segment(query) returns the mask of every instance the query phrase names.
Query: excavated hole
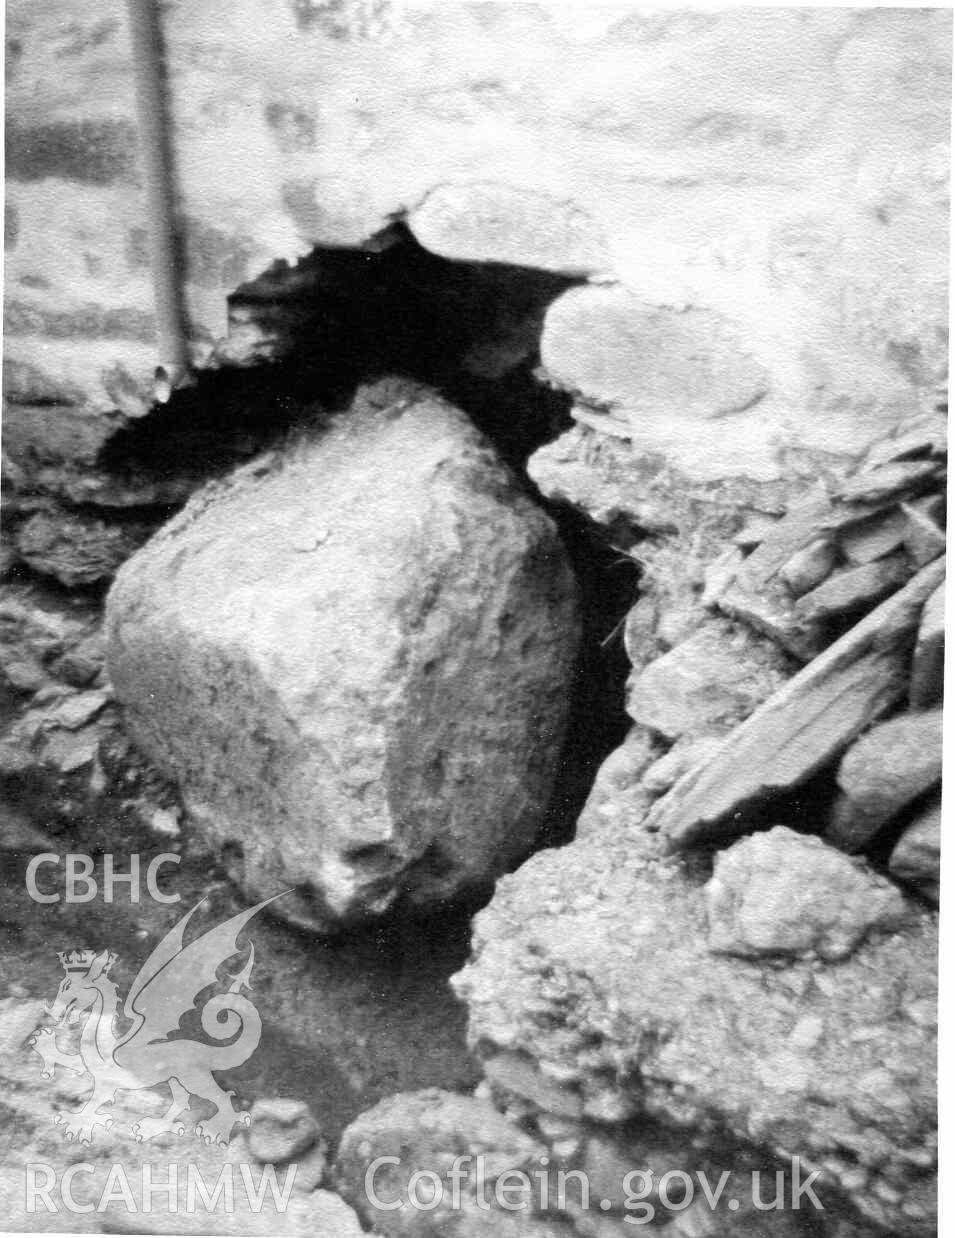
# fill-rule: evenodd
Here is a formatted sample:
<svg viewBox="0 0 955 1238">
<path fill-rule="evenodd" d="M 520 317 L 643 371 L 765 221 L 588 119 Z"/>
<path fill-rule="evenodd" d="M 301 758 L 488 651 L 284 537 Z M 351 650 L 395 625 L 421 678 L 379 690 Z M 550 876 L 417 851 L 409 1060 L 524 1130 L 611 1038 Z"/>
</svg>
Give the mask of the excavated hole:
<svg viewBox="0 0 955 1238">
<path fill-rule="evenodd" d="M 280 263 L 230 297 L 231 335 L 218 358 L 223 368 L 201 374 L 198 383 L 113 438 L 100 463 L 125 479 L 181 478 L 185 491 L 277 442 L 292 429 L 323 422 L 329 412 L 347 407 L 357 386 L 387 375 L 401 375 L 433 386 L 470 416 L 524 481 L 529 493 L 557 522 L 582 589 L 583 629 L 568 736 L 552 803 L 538 845 L 557 845 L 568 841 L 600 763 L 623 739 L 630 724 L 624 710 L 624 689 L 628 668 L 619 623 L 635 599 L 639 567 L 612 547 L 609 538 L 575 510 L 544 501 L 523 470 L 529 455 L 571 425 L 569 396 L 548 386 L 539 376 L 539 338 L 549 302 L 578 281 L 556 274 L 512 266 L 449 261 L 422 248 L 402 224 L 389 228 L 379 251 L 317 249 L 292 269 Z"/>
</svg>

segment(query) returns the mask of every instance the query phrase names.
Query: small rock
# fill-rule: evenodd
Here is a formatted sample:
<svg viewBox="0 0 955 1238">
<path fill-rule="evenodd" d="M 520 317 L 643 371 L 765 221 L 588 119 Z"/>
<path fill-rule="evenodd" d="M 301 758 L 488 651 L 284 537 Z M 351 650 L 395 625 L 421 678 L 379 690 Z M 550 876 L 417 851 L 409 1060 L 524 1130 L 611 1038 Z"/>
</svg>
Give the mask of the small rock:
<svg viewBox="0 0 955 1238">
<path fill-rule="evenodd" d="M 721 612 L 744 622 L 757 631 L 765 634 L 802 662 L 810 662 L 821 650 L 825 643 L 817 629 L 794 611 L 793 599 L 788 589 L 780 582 L 774 581 L 771 585 L 754 588 L 748 583 L 745 567 L 718 598 L 718 605 Z"/>
<path fill-rule="evenodd" d="M 903 543 L 907 527 L 905 516 L 896 508 L 887 513 L 845 529 L 840 536 L 840 549 L 850 564 L 860 566 L 878 559 L 898 549 Z"/>
<path fill-rule="evenodd" d="M 643 775 L 642 784 L 645 789 L 655 795 L 662 795 L 681 777 L 697 763 L 712 759 L 722 742 L 722 736 L 700 736 L 699 738 L 678 740 L 666 754 L 650 766 Z"/>
<path fill-rule="evenodd" d="M 660 754 L 661 747 L 658 739 L 645 728 L 634 726 L 620 747 L 610 754 L 599 768 L 593 786 L 577 823 L 577 837 L 608 830 L 618 835 L 645 816 L 652 798 L 642 784 L 642 776 Z"/>
<path fill-rule="evenodd" d="M 58 726 L 71 730 L 76 730 L 95 718 L 107 704 L 109 699 L 103 691 L 93 690 L 68 697 L 65 701 L 51 712 L 50 720 Z"/>
<path fill-rule="evenodd" d="M 504 1053 L 488 1058 L 483 1064 L 485 1076 L 495 1091 L 516 1094 L 523 1099 L 531 1102 L 537 1109 L 554 1116 L 573 1119 L 579 1118 L 583 1112 L 583 1102 L 577 1092 L 542 1074 L 531 1060 L 516 1053 Z"/>
<path fill-rule="evenodd" d="M 319 1188 L 326 1179 L 328 1168 L 327 1145 L 324 1140 L 320 1140 L 294 1158 L 296 1169 L 294 1183 L 295 1190 L 309 1193 Z"/>
<path fill-rule="evenodd" d="M 17 532 L 17 547 L 21 558 L 36 571 L 52 576 L 69 588 L 91 584 L 110 579 L 122 562 L 146 540 L 151 530 L 149 526 L 109 525 L 101 520 L 82 517 L 72 514 L 39 512 L 26 521 Z"/>
<path fill-rule="evenodd" d="M 888 863 L 889 871 L 899 879 L 913 885 L 928 899 L 938 905 L 939 898 L 941 830 L 941 806 L 937 803 L 917 817 L 903 832 L 892 852 Z"/>
<path fill-rule="evenodd" d="M 843 757 L 837 773 L 837 781 L 842 794 L 835 802 L 825 835 L 828 840 L 846 851 L 860 851 L 893 816 L 939 781 L 942 767 L 942 709 L 904 714 L 873 727 L 850 747 Z"/>
<path fill-rule="evenodd" d="M 42 753 L 44 763 L 52 765 L 64 774 L 73 773 L 93 763 L 98 754 L 101 735 L 98 728 L 89 728 L 78 732 L 56 731 L 49 735 L 45 743 Z"/>
<path fill-rule="evenodd" d="M 905 546 L 914 563 L 921 567 L 945 552 L 946 535 L 937 518 L 939 502 L 934 495 L 917 502 L 900 504 L 906 520 Z"/>
<path fill-rule="evenodd" d="M 802 835 L 780 825 L 766 832 L 744 838 L 717 856 L 713 876 L 705 888 L 709 930 L 708 947 L 713 952 L 749 957 L 776 955 L 803 956 L 814 954 L 830 962 L 847 958 L 872 929 L 889 931 L 901 927 L 910 916 L 905 900 L 897 888 L 861 863 L 850 859 L 818 838 Z"/>
<path fill-rule="evenodd" d="M 820 585 L 832 573 L 836 560 L 836 548 L 829 538 L 818 538 L 792 556 L 780 570 L 779 575 L 794 596 L 799 597 Z"/>
<path fill-rule="evenodd" d="M 718 619 L 704 624 L 692 636 L 629 678 L 627 711 L 635 721 L 671 739 L 697 736 L 717 730 L 727 730 L 746 717 L 785 681 L 783 661 L 773 646 L 744 629 Z"/>
<path fill-rule="evenodd" d="M 80 688 L 86 687 L 102 672 L 105 662 L 105 640 L 101 631 L 97 631 L 81 641 L 73 648 L 65 652 L 54 664 L 52 668 L 53 672 L 73 686 Z"/>
<path fill-rule="evenodd" d="M 811 624 L 829 617 L 874 606 L 903 583 L 912 574 L 906 555 L 899 553 L 833 574 L 823 583 L 801 597 L 795 608 L 797 614 Z"/>
<path fill-rule="evenodd" d="M 847 502 L 880 502 L 911 489 L 922 487 L 929 481 L 941 477 L 944 471 L 939 463 L 932 461 L 897 461 L 859 472 L 840 484 L 833 496 Z"/>
<path fill-rule="evenodd" d="M 48 682 L 48 677 L 39 662 L 31 657 L 22 657 L 4 661 L 2 669 L 5 677 L 9 683 L 16 691 L 24 693 L 35 693 Z"/>
<path fill-rule="evenodd" d="M 248 1136 L 250 1150 L 255 1158 L 262 1163 L 281 1164 L 293 1161 L 318 1141 L 319 1133 L 318 1125 L 305 1102 L 293 1099 L 261 1099 L 254 1103 L 251 1112 L 251 1125 Z"/>
<path fill-rule="evenodd" d="M 171 808 L 157 808 L 149 815 L 149 825 L 155 832 L 176 838 L 180 833 L 180 810 L 176 807 Z"/>
<path fill-rule="evenodd" d="M 66 687 L 61 682 L 50 680 L 45 683 L 35 692 L 32 703 L 35 706 L 47 705 L 55 701 L 60 701 L 72 693 L 72 688 Z"/>
<path fill-rule="evenodd" d="M 909 699 L 911 709 L 924 709 L 942 703 L 944 672 L 944 581 L 927 601 L 922 612 L 915 650 L 913 655 Z"/>
<path fill-rule="evenodd" d="M 474 1206 L 475 1180 L 461 1182 L 456 1201 L 450 1172 L 458 1157 L 472 1158 L 464 1167 L 474 1169 L 478 1155 L 483 1158 L 486 1198 L 493 1198 L 495 1179 L 508 1171 L 533 1172 L 547 1153 L 546 1145 L 530 1136 L 491 1105 L 472 1097 L 431 1088 L 420 1092 L 393 1094 L 356 1118 L 342 1134 L 336 1161 L 336 1177 L 341 1194 L 376 1232 L 391 1238 L 445 1234 L 506 1233 L 506 1227 L 495 1227 L 507 1214 L 494 1209 L 492 1226 L 481 1230 L 471 1228 L 470 1215 L 459 1229 L 454 1214 Z M 445 1193 L 433 1212 L 393 1207 L 394 1201 L 407 1201 L 411 1175 L 421 1170 L 438 1174 Z M 376 1195 L 384 1206 L 378 1208 L 367 1192 L 367 1174 L 372 1164 L 381 1156 L 396 1156 L 398 1162 L 379 1166 L 374 1180 Z M 519 1227 L 514 1236 L 536 1231 Z"/>
</svg>

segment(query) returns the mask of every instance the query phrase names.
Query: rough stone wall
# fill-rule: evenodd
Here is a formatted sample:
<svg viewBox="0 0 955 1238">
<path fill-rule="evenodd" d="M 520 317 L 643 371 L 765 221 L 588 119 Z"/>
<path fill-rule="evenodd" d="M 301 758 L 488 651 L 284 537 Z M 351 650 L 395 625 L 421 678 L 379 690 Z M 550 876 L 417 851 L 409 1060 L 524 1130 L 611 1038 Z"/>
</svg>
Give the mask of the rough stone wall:
<svg viewBox="0 0 955 1238">
<path fill-rule="evenodd" d="M 574 290 L 554 306 L 544 330 L 543 360 L 555 378 L 657 439 L 663 427 L 674 457 L 692 472 L 742 471 L 764 480 L 779 473 L 786 454 L 852 453 L 887 429 L 943 381 L 946 347 L 948 109 L 952 15 L 944 11 L 822 9 L 647 12 L 633 8 L 430 0 L 405 8 L 379 0 L 172 0 L 163 10 L 193 336 L 200 362 L 227 332 L 226 294 L 279 259 L 295 260 L 317 244 L 360 245 L 401 217 L 424 246 L 448 257 L 516 263 L 588 276 L 595 287 Z M 144 200 L 138 162 L 131 61 L 123 3 L 11 2 L 8 15 L 7 395 L 21 406 L 57 404 L 90 414 L 142 412 L 155 357 Z"/>
</svg>

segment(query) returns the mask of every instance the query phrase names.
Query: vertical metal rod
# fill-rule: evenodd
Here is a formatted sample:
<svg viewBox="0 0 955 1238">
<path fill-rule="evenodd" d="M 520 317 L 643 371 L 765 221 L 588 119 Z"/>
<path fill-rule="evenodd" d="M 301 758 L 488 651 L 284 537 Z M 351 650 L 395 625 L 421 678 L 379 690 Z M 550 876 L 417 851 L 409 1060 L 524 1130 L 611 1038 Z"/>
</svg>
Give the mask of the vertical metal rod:
<svg viewBox="0 0 955 1238">
<path fill-rule="evenodd" d="M 144 176 L 158 342 L 155 397 L 160 402 L 166 402 L 177 387 L 188 385 L 192 380 L 185 307 L 182 289 L 183 264 L 176 219 L 176 197 L 162 38 L 157 0 L 127 0 L 130 23 L 135 78 L 137 117 Z"/>
</svg>

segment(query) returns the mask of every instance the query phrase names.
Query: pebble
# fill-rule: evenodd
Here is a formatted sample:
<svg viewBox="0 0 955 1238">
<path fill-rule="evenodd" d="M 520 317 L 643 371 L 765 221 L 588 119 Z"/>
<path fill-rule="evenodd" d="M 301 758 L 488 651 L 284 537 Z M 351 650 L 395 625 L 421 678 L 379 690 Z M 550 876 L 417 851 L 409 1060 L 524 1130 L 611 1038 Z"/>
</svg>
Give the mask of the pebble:
<svg viewBox="0 0 955 1238">
<path fill-rule="evenodd" d="M 306 1103 L 293 1099 L 263 1099 L 255 1102 L 251 1111 L 251 1125 L 248 1136 L 250 1150 L 255 1158 L 262 1163 L 281 1164 L 292 1161 L 318 1141 L 319 1127 Z"/>
<path fill-rule="evenodd" d="M 51 721 L 70 730 L 75 730 L 92 720 L 108 703 L 108 697 L 104 692 L 94 690 L 77 694 L 68 698 L 50 714 Z"/>
</svg>

